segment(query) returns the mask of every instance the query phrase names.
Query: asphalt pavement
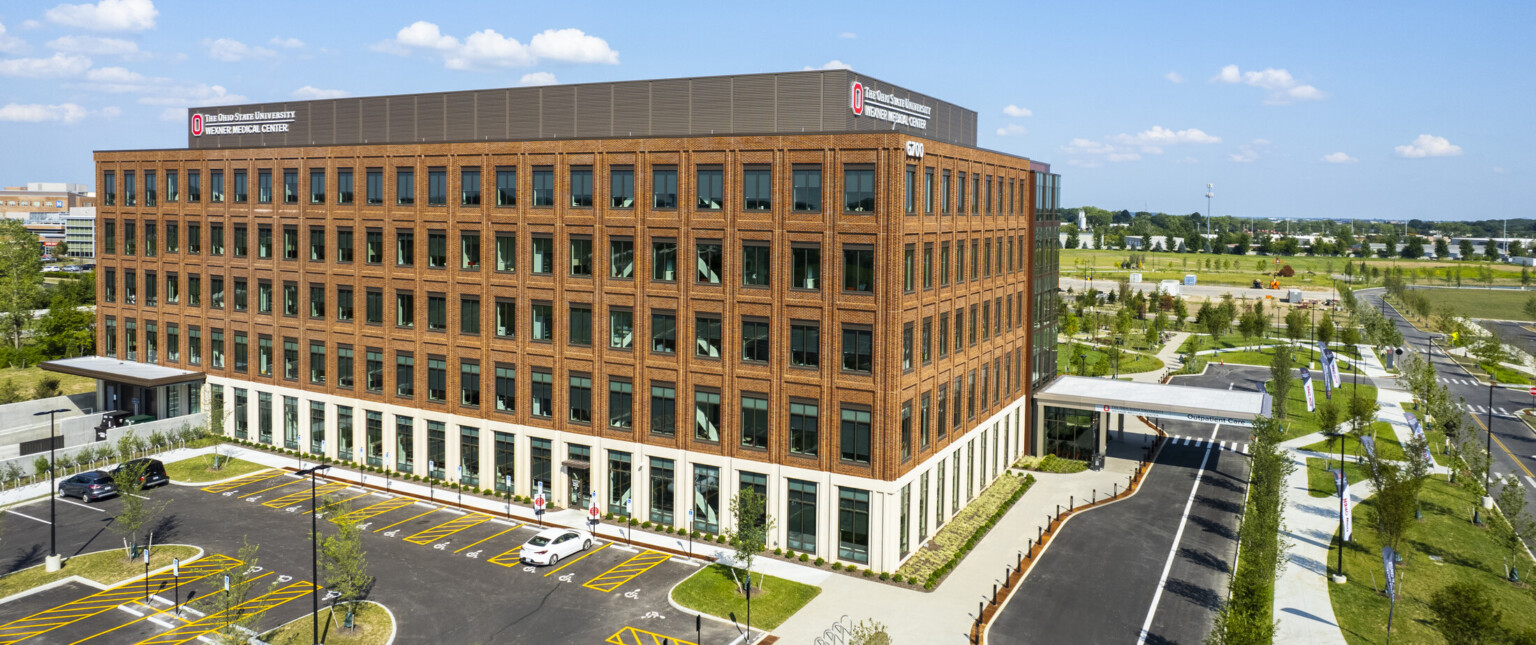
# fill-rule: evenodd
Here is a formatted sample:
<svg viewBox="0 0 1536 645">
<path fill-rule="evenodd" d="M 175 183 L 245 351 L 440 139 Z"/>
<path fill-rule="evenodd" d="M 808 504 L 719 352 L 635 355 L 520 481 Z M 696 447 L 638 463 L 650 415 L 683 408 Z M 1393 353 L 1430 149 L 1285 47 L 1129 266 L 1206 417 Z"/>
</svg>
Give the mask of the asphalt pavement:
<svg viewBox="0 0 1536 645">
<path fill-rule="evenodd" d="M 694 616 L 674 609 L 667 601 L 669 589 L 698 568 L 668 555 L 599 540 L 591 550 L 551 567 L 527 567 L 518 562 L 516 549 L 540 528 L 536 526 L 333 484 L 329 501 L 349 500 L 321 513 L 353 511 L 359 519 L 370 572 L 377 579 L 368 598 L 389 607 L 397 621 L 396 643 L 648 643 L 666 638 L 677 644 L 695 642 Z M 161 510 L 153 526 L 155 544 L 190 544 L 206 548 L 209 557 L 235 557 L 244 539 L 260 545 L 257 557 L 262 577 L 250 596 L 272 606 L 258 624 L 265 630 L 310 612 L 312 583 L 308 481 L 273 472 L 234 484 L 200 488 L 169 485 L 145 493 Z M 166 614 L 169 604 L 156 602 L 146 618 L 115 608 L 115 599 L 108 610 L 50 628 L 27 642 L 52 643 L 102 643 L 175 642 L 185 632 L 190 640 L 218 626 L 185 626 L 195 615 L 179 621 Z M 58 550 L 67 556 L 122 547 L 121 537 L 109 530 L 119 500 L 111 499 L 84 505 L 73 499 L 57 504 Z M 42 500 L 6 511 L 4 548 L 0 548 L 0 574 L 41 563 L 49 548 L 48 501 Z M 0 605 L 0 636 L 11 622 L 44 611 L 73 615 L 70 603 L 97 590 L 74 584 Z M 223 575 L 215 570 L 206 577 L 177 587 L 157 576 L 152 585 L 160 597 L 219 594 Z M 702 642 L 723 645 L 740 636 L 734 627 L 705 619 Z M 123 593 L 125 601 L 143 597 L 136 589 Z M 329 605 L 322 589 L 322 611 Z"/>
<path fill-rule="evenodd" d="M 1248 461 L 1244 449 L 1252 441 L 1248 428 L 1166 420 L 1161 424 L 1170 435 L 1138 493 L 1126 500 L 1082 514 L 1066 523 L 994 623 L 989 641 L 1003 645 L 1043 643 L 1201 643 L 1223 601 L 1236 553 L 1237 531 L 1248 481 Z M 1253 390 L 1268 377 L 1265 369 L 1213 365 L 1204 375 L 1176 377 L 1182 384 Z"/>
</svg>

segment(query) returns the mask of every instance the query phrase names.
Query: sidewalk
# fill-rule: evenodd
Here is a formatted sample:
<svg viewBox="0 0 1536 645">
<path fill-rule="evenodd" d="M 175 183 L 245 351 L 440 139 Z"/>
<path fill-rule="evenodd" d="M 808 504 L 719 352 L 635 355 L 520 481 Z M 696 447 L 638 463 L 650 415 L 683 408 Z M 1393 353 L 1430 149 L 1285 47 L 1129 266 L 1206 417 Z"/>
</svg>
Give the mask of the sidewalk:
<svg viewBox="0 0 1536 645">
<path fill-rule="evenodd" d="M 846 614 L 854 623 L 873 617 L 904 642 L 923 643 L 965 643 L 980 603 L 990 598 L 993 584 L 1001 585 L 1007 568 L 1013 566 L 1059 503 L 1065 507 L 1069 497 L 1085 501 L 1097 491 L 1102 498 L 1117 484 L 1123 489 L 1142 454 L 1141 449 L 1152 441 L 1156 433 L 1138 420 L 1127 424 L 1126 441 L 1111 441 L 1104 471 L 1087 471 L 1071 475 L 1032 473 L 1037 481 L 934 592 L 902 588 L 833 574 L 822 583 L 821 600 L 811 603 L 773 632 L 785 643 L 811 643 Z"/>
</svg>

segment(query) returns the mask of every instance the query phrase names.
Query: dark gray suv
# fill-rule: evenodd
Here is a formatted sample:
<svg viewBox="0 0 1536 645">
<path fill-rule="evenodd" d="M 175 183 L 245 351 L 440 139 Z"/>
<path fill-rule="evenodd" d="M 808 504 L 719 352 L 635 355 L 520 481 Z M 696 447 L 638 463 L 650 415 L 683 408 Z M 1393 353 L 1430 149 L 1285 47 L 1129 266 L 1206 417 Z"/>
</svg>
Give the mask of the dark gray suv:
<svg viewBox="0 0 1536 645">
<path fill-rule="evenodd" d="M 150 488 L 166 484 L 170 481 L 163 463 L 157 459 L 141 458 L 121 464 L 111 472 L 111 477 L 116 478 L 121 470 L 132 467 L 142 467 L 142 473 L 140 479 L 143 488 Z"/>
<path fill-rule="evenodd" d="M 78 497 L 86 503 L 109 496 L 116 495 L 117 491 L 112 478 L 108 473 L 99 470 L 95 470 L 71 476 L 59 484 L 59 495 L 65 497 Z"/>
</svg>

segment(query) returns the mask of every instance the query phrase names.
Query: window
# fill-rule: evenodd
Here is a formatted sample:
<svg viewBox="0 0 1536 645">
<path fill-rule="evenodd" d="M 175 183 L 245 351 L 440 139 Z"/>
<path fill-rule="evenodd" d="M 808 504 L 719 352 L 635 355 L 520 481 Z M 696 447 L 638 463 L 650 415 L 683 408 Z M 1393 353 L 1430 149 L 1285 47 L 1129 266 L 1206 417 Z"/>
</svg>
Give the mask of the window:
<svg viewBox="0 0 1536 645">
<path fill-rule="evenodd" d="M 955 276 L 955 281 L 957 285 L 966 281 L 965 259 L 966 257 L 966 243 L 964 240 L 956 241 L 955 247 L 956 251 Z"/>
<path fill-rule="evenodd" d="M 536 369 L 532 373 L 531 396 L 532 406 L 531 415 L 546 418 L 552 417 L 552 396 L 553 374 L 547 371 Z"/>
<path fill-rule="evenodd" d="M 461 197 L 460 204 L 464 206 L 479 206 L 481 202 L 481 176 L 479 168 L 466 167 L 461 169 Z"/>
<path fill-rule="evenodd" d="M 703 284 L 719 284 L 721 280 L 723 253 L 721 244 L 717 241 L 706 241 L 697 243 L 696 247 L 697 261 L 697 282 Z"/>
<path fill-rule="evenodd" d="M 673 524 L 675 503 L 674 478 L 674 460 L 652 457 L 650 461 L 650 489 L 649 493 L 650 505 L 650 521 L 665 525 Z"/>
<path fill-rule="evenodd" d="M 929 446 L 930 428 L 930 404 L 931 396 L 929 392 L 925 392 L 921 395 L 919 413 L 919 439 L 921 447 L 925 449 Z"/>
<path fill-rule="evenodd" d="M 428 206 L 445 206 L 447 202 L 448 184 L 446 168 L 428 168 Z"/>
<path fill-rule="evenodd" d="M 311 341 L 309 345 L 309 378 L 311 383 L 322 384 L 325 382 L 326 361 L 326 353 L 324 343 Z"/>
<path fill-rule="evenodd" d="M 742 360 L 745 361 L 766 363 L 769 359 L 770 345 L 769 322 L 765 319 L 742 319 Z"/>
<path fill-rule="evenodd" d="M 410 417 L 396 415 L 396 469 L 405 473 L 412 473 L 414 464 L 414 442 L 413 438 L 414 420 Z"/>
<path fill-rule="evenodd" d="M 283 259 L 288 260 L 298 260 L 298 232 L 296 228 L 292 227 L 285 227 L 283 231 Z"/>
<path fill-rule="evenodd" d="M 923 364 L 930 364 L 932 357 L 932 317 L 924 317 L 922 324 L 922 335 L 920 345 L 921 359 Z"/>
<path fill-rule="evenodd" d="M 841 412 L 840 445 L 841 460 L 866 464 L 870 462 L 870 424 L 871 416 L 869 411 L 861 409 L 843 408 Z"/>
<path fill-rule="evenodd" d="M 720 529 L 720 499 L 719 468 L 711 466 L 694 465 L 694 508 L 692 529 L 709 533 L 718 533 Z"/>
<path fill-rule="evenodd" d="M 532 306 L 532 339 L 536 341 L 553 342 L 553 310 L 551 304 L 535 302 Z"/>
<path fill-rule="evenodd" d="M 460 234 L 461 260 L 461 269 L 466 270 L 478 270 L 480 267 L 480 234 L 465 232 Z"/>
<path fill-rule="evenodd" d="M 787 481 L 787 547 L 802 553 L 812 554 L 816 553 L 817 495 L 817 485 L 813 482 L 791 479 Z"/>
<path fill-rule="evenodd" d="M 378 168 L 371 168 L 366 170 L 366 201 L 367 205 L 382 205 L 384 202 L 384 185 L 383 170 Z"/>
<path fill-rule="evenodd" d="M 871 247 L 853 246 L 844 246 L 844 290 L 858 292 L 872 292 L 874 277 L 874 251 Z"/>
<path fill-rule="evenodd" d="M 938 386 L 936 398 L 936 417 L 937 439 L 941 440 L 945 438 L 948 418 L 947 414 L 948 410 L 947 393 L 948 395 L 948 384 L 946 383 Z"/>
<path fill-rule="evenodd" d="M 428 232 L 428 254 L 427 256 L 429 268 L 445 268 L 447 265 L 447 235 L 443 232 Z"/>
<path fill-rule="evenodd" d="M 225 195 L 224 186 L 224 172 L 221 170 L 212 170 L 210 173 L 210 202 L 215 203 L 223 203 Z M 244 202 L 244 171 L 235 171 L 238 187 L 240 190 L 240 202 Z"/>
<path fill-rule="evenodd" d="M 631 238 L 610 238 L 610 277 L 618 279 L 632 279 L 634 272 L 634 244 Z"/>
<path fill-rule="evenodd" d="M 583 304 L 579 306 L 571 306 L 569 310 L 568 329 L 569 327 L 568 342 L 573 345 L 586 346 L 591 345 L 592 333 L 592 310 L 590 305 Z"/>
<path fill-rule="evenodd" d="M 516 238 L 513 234 L 505 233 L 497 233 L 495 237 L 496 271 L 505 272 L 515 272 L 516 262 Z"/>
<path fill-rule="evenodd" d="M 957 190 L 957 199 L 956 212 L 961 215 L 965 215 L 966 205 L 966 180 L 967 174 L 964 172 L 959 172 L 957 177 L 958 181 Z"/>
<path fill-rule="evenodd" d="M 903 264 L 903 290 L 907 292 L 911 292 L 915 290 L 916 284 L 916 272 L 915 245 L 909 244 L 904 247 Z"/>
<path fill-rule="evenodd" d="M 569 242 L 570 252 L 570 276 L 591 276 L 593 272 L 592 239 L 585 237 L 572 237 Z"/>
<path fill-rule="evenodd" d="M 535 235 L 532 239 L 532 272 L 536 274 L 552 274 L 554 263 L 553 238 L 547 235 Z"/>
<path fill-rule="evenodd" d="M 497 194 L 496 207 L 515 207 L 517 203 L 517 173 L 515 168 L 496 168 L 496 186 Z"/>
<path fill-rule="evenodd" d="M 531 453 L 530 466 L 530 489 L 552 491 L 552 441 L 534 438 L 530 442 Z"/>
<path fill-rule="evenodd" d="M 411 292 L 403 291 L 397 291 L 396 303 L 395 307 L 397 314 L 397 319 L 396 323 L 397 327 L 406 328 L 414 327 L 414 296 Z"/>
<path fill-rule="evenodd" d="M 845 488 L 839 488 L 839 558 L 867 564 L 869 557 L 869 495 L 867 491 Z"/>
<path fill-rule="evenodd" d="M 325 289 L 324 285 L 316 284 L 311 284 L 309 288 L 309 316 L 312 318 L 323 318 L 326 312 L 325 295 Z"/>
<path fill-rule="evenodd" d="M 224 278 L 219 276 L 215 276 L 211 278 L 210 299 L 211 301 L 210 306 L 215 309 L 222 309 L 224 306 Z"/>
<path fill-rule="evenodd" d="M 144 184 L 145 192 L 145 207 L 153 207 L 157 205 L 157 182 L 156 171 L 152 170 L 145 171 L 145 180 Z"/>
<path fill-rule="evenodd" d="M 512 299 L 497 298 L 495 302 L 495 336 L 506 338 L 514 338 L 516 326 L 516 302 Z"/>
<path fill-rule="evenodd" d="M 591 166 L 583 166 L 579 167 L 572 167 L 570 171 L 570 206 L 578 208 L 591 208 L 594 202 L 593 193 L 593 172 Z"/>
<path fill-rule="evenodd" d="M 677 206 L 677 171 L 675 166 L 656 166 L 652 172 L 653 209 L 674 210 Z"/>
<path fill-rule="evenodd" d="M 365 293 L 365 323 L 378 325 L 383 323 L 383 296 L 382 291 L 375 289 L 368 289 Z"/>
<path fill-rule="evenodd" d="M 283 204 L 297 204 L 299 195 L 298 174 L 297 170 L 291 169 L 285 169 L 283 172 Z"/>
<path fill-rule="evenodd" d="M 337 377 L 336 382 L 339 387 L 350 389 L 354 387 L 354 351 L 351 346 L 341 345 L 337 349 Z"/>
<path fill-rule="evenodd" d="M 533 184 L 533 207 L 553 207 L 555 197 L 555 181 L 553 168 L 549 166 L 536 166 L 533 170 L 532 180 Z"/>
<path fill-rule="evenodd" d="M 497 411 L 508 412 L 515 412 L 516 403 L 516 371 L 515 366 L 498 364 L 495 369 L 495 403 Z"/>
<path fill-rule="evenodd" d="M 916 167 L 911 164 L 906 167 L 904 191 L 904 198 L 905 212 L 908 214 L 915 214 L 916 210 Z"/>
<path fill-rule="evenodd" d="M 325 229 L 318 227 L 311 227 L 309 230 L 309 260 L 313 262 L 323 262 L 325 259 Z"/>
<path fill-rule="evenodd" d="M 409 168 L 397 168 L 397 179 L 396 191 L 397 199 L 397 205 L 414 205 L 415 201 L 414 170 Z"/>
<path fill-rule="evenodd" d="M 792 266 L 791 287 L 797 289 L 805 289 L 814 290 L 819 289 L 820 279 L 820 246 L 808 245 L 797 245 L 792 248 Z"/>
<path fill-rule="evenodd" d="M 273 254 L 272 247 L 273 244 L 271 227 L 262 225 L 258 227 L 258 244 L 257 257 L 265 259 L 271 258 Z M 245 245 L 237 243 L 237 256 L 245 255 L 241 251 Z M 236 233 L 237 237 L 241 237 L 242 227 L 237 227 Z"/>
<path fill-rule="evenodd" d="M 771 248 L 764 242 L 760 243 L 743 245 L 743 284 L 747 286 L 768 286 L 771 263 Z"/>
<path fill-rule="evenodd" d="M 633 385 L 627 381 L 615 379 L 609 379 L 609 399 L 608 403 L 609 421 L 609 426 L 615 428 L 630 428 L 632 424 L 632 409 Z"/>
<path fill-rule="evenodd" d="M 479 453 L 479 429 L 464 426 L 460 426 L 460 454 L 459 479 L 465 486 L 474 487 L 479 487 L 480 458 Z"/>
<path fill-rule="evenodd" d="M 478 335 L 480 331 L 480 302 L 478 298 L 468 297 L 461 297 L 460 301 L 461 307 L 460 317 L 461 327 L 460 333 L 467 335 Z"/>
<path fill-rule="evenodd" d="M 383 232 L 376 229 L 371 229 L 365 232 L 365 262 L 374 265 L 381 264 L 383 260 Z"/>
<path fill-rule="evenodd" d="M 169 253 L 179 253 L 179 227 L 177 222 L 168 220 L 165 224 L 165 250 Z"/>
<path fill-rule="evenodd" d="M 696 355 L 704 357 L 717 358 L 721 357 L 722 335 L 720 318 L 714 315 L 701 315 L 696 317 L 695 327 L 696 331 Z"/>
<path fill-rule="evenodd" d="M 842 331 L 842 343 L 843 363 L 842 368 L 847 371 L 863 372 L 867 373 L 872 372 L 872 330 L 861 327 L 849 327 L 845 326 Z"/>
<path fill-rule="evenodd" d="M 406 231 L 397 230 L 396 235 L 397 241 L 396 245 L 397 255 L 396 262 L 397 266 L 414 266 L 414 233 Z"/>
<path fill-rule="evenodd" d="M 744 210 L 757 210 L 766 211 L 771 209 L 772 195 L 771 169 L 767 166 L 746 166 L 743 171 Z"/>
<path fill-rule="evenodd" d="M 720 437 L 720 394 L 715 391 L 699 389 L 695 393 L 695 439 L 703 441 L 718 442 Z"/>
<path fill-rule="evenodd" d="M 676 281 L 676 262 L 677 244 L 675 240 L 653 240 L 653 281 Z"/>
<path fill-rule="evenodd" d="M 675 435 L 675 390 L 671 383 L 653 383 L 651 389 L 651 422 L 650 433 L 669 437 Z"/>
<path fill-rule="evenodd" d="M 721 210 L 723 203 L 723 169 L 718 166 L 700 166 L 696 172 L 696 203 L 696 208 L 703 210 Z"/>
<path fill-rule="evenodd" d="M 513 493 L 515 454 L 515 436 L 509 433 L 495 432 L 495 489 L 499 492 L 509 495 Z"/>
<path fill-rule="evenodd" d="M 337 204 L 349 205 L 354 203 L 354 176 L 351 168 L 337 169 Z"/>
<path fill-rule="evenodd" d="M 819 212 L 821 208 L 821 167 L 817 165 L 798 165 L 792 169 L 793 210 L 804 212 Z"/>
<path fill-rule="evenodd" d="M 156 224 L 152 221 L 144 222 L 144 237 L 145 257 L 157 257 L 157 243 Z"/>
<path fill-rule="evenodd" d="M 435 295 L 429 294 L 427 299 L 428 309 L 427 329 L 431 331 L 444 331 L 447 327 L 446 302 L 446 297 L 441 295 Z"/>
<path fill-rule="evenodd" d="M 213 368 L 223 368 L 225 365 L 224 342 L 223 330 L 211 330 L 210 339 L 210 361 Z M 109 339 L 115 337 L 115 334 L 110 334 Z M 115 356 L 115 352 L 108 353 Z"/>
<path fill-rule="evenodd" d="M 115 206 L 117 194 L 116 183 L 116 173 L 112 172 L 105 172 L 102 178 L 101 191 L 103 199 L 104 206 Z"/>
<path fill-rule="evenodd" d="M 261 336 L 258 340 L 258 374 L 262 376 L 271 376 L 273 369 L 273 342 L 271 338 L 266 336 Z"/>
<path fill-rule="evenodd" d="M 634 333 L 633 322 L 633 313 L 629 308 L 609 307 L 609 316 L 610 348 L 629 350 L 632 346 Z"/>
<path fill-rule="evenodd" d="M 874 172 L 873 167 L 848 165 L 844 170 L 844 212 L 872 213 L 875 209 Z"/>
<path fill-rule="evenodd" d="M 901 459 L 904 461 L 911 458 L 912 450 L 912 402 L 909 400 L 902 404 L 901 412 L 900 429 Z"/>
<path fill-rule="evenodd" d="M 569 394 L 568 399 L 570 411 L 569 416 L 570 421 L 583 424 L 589 424 L 591 420 L 592 405 L 591 400 L 591 380 L 589 376 L 573 374 L 569 378 Z"/>
<path fill-rule="evenodd" d="M 924 176 L 924 213 L 930 215 L 934 213 L 934 168 L 926 168 Z"/>
<path fill-rule="evenodd" d="M 365 366 L 366 386 L 369 391 L 379 393 L 383 391 L 384 373 L 383 354 L 380 349 L 368 348 L 365 352 Z"/>
<path fill-rule="evenodd" d="M 402 352 L 396 352 L 396 392 L 397 396 L 410 398 L 414 396 L 414 357 L 410 354 Z"/>
<path fill-rule="evenodd" d="M 971 251 L 970 274 L 969 279 L 974 281 L 978 279 L 979 275 L 978 267 L 980 256 L 978 247 L 979 240 L 971 240 Z"/>
<path fill-rule="evenodd" d="M 632 166 L 615 166 L 610 169 L 610 207 L 618 209 L 633 209 L 635 198 L 634 171 Z"/>
<path fill-rule="evenodd" d="M 904 372 L 911 371 L 913 367 L 913 357 L 914 333 L 913 324 L 909 322 L 904 324 L 902 336 L 902 368 Z"/>
<path fill-rule="evenodd" d="M 609 483 L 609 489 L 608 512 L 618 516 L 629 517 L 630 511 L 627 505 L 632 502 L 632 487 L 631 454 L 626 452 L 610 450 L 608 463 Z"/>
<path fill-rule="evenodd" d="M 768 440 L 768 400 L 762 395 L 743 395 L 741 399 L 741 436 L 740 440 L 743 447 L 766 449 Z"/>
<path fill-rule="evenodd" d="M 798 321 L 791 324 L 790 342 L 791 348 L 791 364 L 800 367 L 819 367 L 819 328 L 817 323 Z"/>
<path fill-rule="evenodd" d="M 676 353 L 676 318 L 674 313 L 670 311 L 662 312 L 658 311 L 652 313 L 651 319 L 652 345 L 652 351 L 660 353 Z"/>
</svg>

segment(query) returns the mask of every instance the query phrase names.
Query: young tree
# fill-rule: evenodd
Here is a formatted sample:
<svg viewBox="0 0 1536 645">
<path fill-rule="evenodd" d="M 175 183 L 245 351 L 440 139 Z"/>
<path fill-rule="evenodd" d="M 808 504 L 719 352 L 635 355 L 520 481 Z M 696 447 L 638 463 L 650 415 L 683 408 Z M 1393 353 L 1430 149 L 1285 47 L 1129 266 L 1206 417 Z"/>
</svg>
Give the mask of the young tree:
<svg viewBox="0 0 1536 645">
<path fill-rule="evenodd" d="M 1287 338 L 1294 344 L 1307 337 L 1308 333 L 1309 319 L 1301 310 L 1292 308 L 1286 315 L 1285 320 Z"/>
<path fill-rule="evenodd" d="M 32 320 L 31 312 L 37 301 L 42 288 L 41 269 L 41 247 L 36 234 L 27 229 L 22 219 L 2 218 L 0 222 L 0 331 L 9 337 L 15 349 L 20 349 L 24 332 Z"/>
<path fill-rule="evenodd" d="M 1503 516 L 1504 522 L 1496 522 L 1494 527 L 1497 537 L 1508 548 L 1510 565 L 1509 580 L 1514 581 L 1519 579 L 1515 567 L 1519 563 L 1518 553 L 1523 540 L 1530 540 L 1536 533 L 1536 523 L 1526 510 L 1525 490 L 1515 475 L 1511 473 L 1505 480 L 1501 481 L 1497 504 Z"/>
<path fill-rule="evenodd" d="M 197 604 L 199 609 L 209 615 L 223 613 L 225 617 L 219 624 L 222 628 L 213 634 L 219 645 L 246 645 L 252 633 L 252 627 L 266 609 L 246 602 L 265 593 L 254 588 L 255 573 L 261 570 L 258 555 L 259 545 L 250 543 L 246 536 L 235 558 L 242 563 L 226 572 L 228 579 L 228 593 L 207 593 Z M 267 587 L 268 592 L 277 585 L 275 581 Z M 222 589 L 223 581 L 222 576 L 217 583 Z"/>
<path fill-rule="evenodd" d="M 337 603 L 346 607 L 343 625 L 347 627 L 353 626 L 356 611 L 355 602 L 366 597 L 375 579 L 367 573 L 368 566 L 361 539 L 361 532 L 356 522 L 348 519 L 348 508 L 343 504 L 340 508 L 327 514 L 327 518 L 336 528 L 335 533 L 320 540 L 320 564 L 325 585 L 338 594 Z"/>
<path fill-rule="evenodd" d="M 1481 339 L 1471 348 L 1471 352 L 1483 363 L 1493 366 L 1508 360 L 1508 354 L 1501 343 L 1494 336 L 1490 335 Z"/>
<path fill-rule="evenodd" d="M 1502 615 L 1482 585 L 1471 581 L 1451 583 L 1435 592 L 1427 606 L 1435 616 L 1433 627 L 1441 633 L 1449 645 L 1476 645 L 1492 641 L 1502 632 L 1501 623 Z"/>
<path fill-rule="evenodd" d="M 1274 411 L 1277 418 L 1286 418 L 1286 404 L 1293 384 L 1291 347 L 1284 345 L 1280 345 L 1275 347 L 1275 354 L 1270 367 L 1272 387 L 1272 394 L 1275 400 Z"/>
<path fill-rule="evenodd" d="M 752 565 L 756 557 L 766 546 L 767 537 L 773 530 L 775 523 L 772 517 L 766 513 L 766 499 L 751 488 L 744 488 L 731 501 L 731 511 L 734 522 L 734 528 L 727 534 L 728 544 L 735 550 L 734 559 L 745 571 L 750 578 Z M 760 581 L 754 588 L 761 589 Z"/>
<path fill-rule="evenodd" d="M 1182 297 L 1175 297 L 1173 303 L 1173 309 L 1177 325 L 1181 330 L 1188 317 L 1189 313 L 1187 304 Z"/>
<path fill-rule="evenodd" d="M 1317 340 L 1321 342 L 1325 345 L 1329 344 L 1333 339 L 1335 329 L 1331 314 L 1325 313 L 1318 322 L 1315 333 Z"/>
<path fill-rule="evenodd" d="M 1326 398 L 1317 402 L 1315 418 L 1321 432 L 1326 436 L 1330 436 L 1330 446 L 1343 439 L 1338 431 L 1341 421 L 1340 409 L 1336 401 Z M 1330 447 L 1330 453 L 1334 452 L 1334 448 Z"/>
<path fill-rule="evenodd" d="M 1350 399 L 1349 410 L 1349 420 L 1351 424 L 1351 432 L 1357 439 L 1365 434 L 1376 420 L 1380 407 L 1378 402 L 1374 399 L 1361 396 L 1356 391 Z"/>
<path fill-rule="evenodd" d="M 157 505 L 148 502 L 141 494 L 144 484 L 145 462 L 125 462 L 120 469 L 113 473 L 113 482 L 120 500 L 117 512 L 110 526 L 114 531 L 123 535 L 129 543 L 128 556 L 130 560 L 138 555 L 142 528 L 153 520 L 159 509 Z"/>
<path fill-rule="evenodd" d="M 1368 473 L 1375 488 L 1373 500 L 1372 525 L 1382 544 L 1392 548 L 1394 552 L 1401 553 L 1404 536 L 1416 522 L 1415 515 L 1417 508 L 1416 492 L 1417 484 L 1402 465 L 1378 458 L 1367 460 Z"/>
</svg>

